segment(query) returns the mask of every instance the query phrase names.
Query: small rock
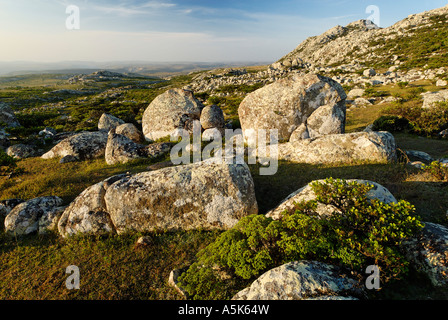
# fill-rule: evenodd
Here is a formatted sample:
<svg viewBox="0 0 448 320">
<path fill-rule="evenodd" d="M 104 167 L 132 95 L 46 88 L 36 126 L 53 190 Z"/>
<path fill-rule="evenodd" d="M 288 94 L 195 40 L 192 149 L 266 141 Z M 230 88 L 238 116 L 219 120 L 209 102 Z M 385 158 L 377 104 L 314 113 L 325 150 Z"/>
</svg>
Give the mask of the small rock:
<svg viewBox="0 0 448 320">
<path fill-rule="evenodd" d="M 32 146 L 28 145 L 21 144 L 17 144 L 9 147 L 6 151 L 8 155 L 17 159 L 23 159 L 32 157 L 36 155 L 36 151 L 35 150 Z"/>
<path fill-rule="evenodd" d="M 58 162 L 61 164 L 73 162 L 79 161 L 79 160 L 76 156 L 70 155 L 68 155 L 64 157 Z"/>
<path fill-rule="evenodd" d="M 109 130 L 114 129 L 118 126 L 123 124 L 126 123 L 122 120 L 114 116 L 107 113 L 104 113 L 100 118 L 98 124 L 98 130 L 103 130 L 108 132 Z"/>
<path fill-rule="evenodd" d="M 448 85 L 448 82 L 445 80 L 439 80 L 436 82 L 436 86 L 439 87 L 444 87 Z"/>
</svg>

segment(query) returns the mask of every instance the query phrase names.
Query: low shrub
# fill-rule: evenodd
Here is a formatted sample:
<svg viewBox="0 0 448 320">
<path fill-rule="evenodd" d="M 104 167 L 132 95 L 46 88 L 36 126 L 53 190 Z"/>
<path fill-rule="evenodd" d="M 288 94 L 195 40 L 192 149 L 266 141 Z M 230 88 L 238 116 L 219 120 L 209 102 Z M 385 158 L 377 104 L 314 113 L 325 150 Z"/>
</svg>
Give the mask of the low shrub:
<svg viewBox="0 0 448 320">
<path fill-rule="evenodd" d="M 401 132 L 404 131 L 408 131 L 412 128 L 410 124 L 409 120 L 400 116 L 382 116 L 373 122 L 373 130 L 376 131 Z"/>
<path fill-rule="evenodd" d="M 448 167 L 443 165 L 438 161 L 434 161 L 429 165 L 424 165 L 422 169 L 424 171 L 428 173 L 436 179 L 439 180 L 444 181 L 448 181 Z"/>
<path fill-rule="evenodd" d="M 260 215 L 251 215 L 240 220 L 235 227 L 221 234 L 216 241 L 197 254 L 198 261 L 192 265 L 180 278 L 180 284 L 193 299 L 218 299 L 229 298 L 236 293 L 235 286 L 239 284 L 246 284 L 267 270 L 291 261 L 306 259 L 323 261 L 341 266 L 361 275 L 366 266 L 376 264 L 381 268 L 383 282 L 398 279 L 408 271 L 408 263 L 400 250 L 400 244 L 423 228 L 419 218 L 414 216 L 415 208 L 409 203 L 405 201 L 389 204 L 382 203 L 378 200 L 369 200 L 366 195 L 374 186 L 340 180 L 328 179 L 323 183 L 315 182 L 312 186 L 318 200 L 299 203 L 289 212 L 285 211 L 280 219 L 276 220 Z M 316 212 L 317 202 L 333 206 L 337 210 L 329 217 L 323 218 Z"/>
</svg>

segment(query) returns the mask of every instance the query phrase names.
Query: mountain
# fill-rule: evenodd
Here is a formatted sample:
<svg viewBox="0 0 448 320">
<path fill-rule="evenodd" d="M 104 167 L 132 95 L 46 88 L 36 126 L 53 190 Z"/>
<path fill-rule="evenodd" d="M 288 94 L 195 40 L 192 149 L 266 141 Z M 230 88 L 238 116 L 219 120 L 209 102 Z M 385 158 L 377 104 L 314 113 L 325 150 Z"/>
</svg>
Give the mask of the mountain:
<svg viewBox="0 0 448 320">
<path fill-rule="evenodd" d="M 304 67 L 310 68 L 323 67 L 338 67 L 348 65 L 361 65 L 365 67 L 374 67 L 379 68 L 397 65 L 406 70 L 417 67 L 425 67 L 434 68 L 446 66 L 448 61 L 448 28 L 446 23 L 448 19 L 448 6 L 417 14 L 411 15 L 387 28 L 380 28 L 368 20 L 360 20 L 345 26 L 337 26 L 318 36 L 308 38 L 292 51 L 273 64 L 273 68 Z"/>
</svg>

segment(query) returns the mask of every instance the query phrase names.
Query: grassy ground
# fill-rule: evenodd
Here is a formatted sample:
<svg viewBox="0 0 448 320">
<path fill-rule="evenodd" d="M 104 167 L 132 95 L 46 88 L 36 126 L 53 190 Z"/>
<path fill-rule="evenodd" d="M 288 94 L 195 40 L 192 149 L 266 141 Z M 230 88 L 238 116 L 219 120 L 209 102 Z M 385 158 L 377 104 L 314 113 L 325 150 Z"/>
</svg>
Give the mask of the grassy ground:
<svg viewBox="0 0 448 320">
<path fill-rule="evenodd" d="M 180 295 L 166 283 L 171 269 L 187 266 L 193 262 L 197 252 L 215 239 L 220 232 L 198 231 L 167 233 L 163 232 L 147 234 L 152 242 L 148 247 L 136 249 L 135 244 L 140 234 L 112 235 L 105 237 L 93 237 L 85 236 L 64 240 L 54 234 L 43 236 L 34 235 L 22 238 L 8 238 L 0 230 L 0 299 L 181 299 Z M 386 164 L 356 163 L 341 165 L 312 165 L 280 162 L 279 170 L 275 176 L 260 176 L 257 164 L 250 167 L 255 184 L 256 195 L 261 215 L 273 208 L 292 192 L 314 180 L 328 178 L 365 179 L 377 182 L 385 186 L 399 199 L 407 200 L 416 206 L 417 213 L 423 220 L 448 225 L 446 212 L 448 208 L 448 184 L 403 163 Z M 12 178 L 0 177 L 0 200 L 12 198 L 30 199 L 39 196 L 58 195 L 68 204 L 87 187 L 106 178 L 119 173 L 146 171 L 151 161 L 140 161 L 125 165 L 108 166 L 103 159 L 65 164 L 59 164 L 57 160 L 43 160 L 39 158 L 31 158 L 17 162 L 23 173 Z M 382 291 L 370 294 L 377 299 L 409 299 L 448 298 L 446 291 L 433 289 L 424 276 L 412 270 L 411 276 L 400 283 L 385 287 Z M 448 155 L 448 141 L 418 137 L 410 134 L 395 134 L 399 148 L 424 151 L 436 158 Z M 357 108 L 347 114 L 347 131 L 360 131 L 384 112 L 385 105 L 375 105 L 367 108 Z M 81 289 L 72 291 L 65 288 L 66 275 L 65 268 L 70 265 L 79 265 L 81 276 Z M 409 95 L 409 88 L 394 86 L 374 87 L 374 91 L 387 91 L 388 95 Z M 125 99 L 145 99 L 142 89 L 133 89 L 126 93 Z M 170 86 L 180 86 L 188 82 L 189 77 L 179 78 L 157 90 L 165 90 Z M 420 84 L 429 90 L 432 83 Z"/>
</svg>

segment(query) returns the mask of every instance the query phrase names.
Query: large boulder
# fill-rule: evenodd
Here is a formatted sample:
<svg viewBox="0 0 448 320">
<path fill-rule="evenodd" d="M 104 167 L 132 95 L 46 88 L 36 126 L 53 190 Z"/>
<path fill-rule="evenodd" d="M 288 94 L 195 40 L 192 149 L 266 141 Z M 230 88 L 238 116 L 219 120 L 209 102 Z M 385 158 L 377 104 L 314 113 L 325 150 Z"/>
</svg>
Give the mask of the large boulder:
<svg viewBox="0 0 448 320">
<path fill-rule="evenodd" d="M 244 216 L 258 213 L 258 208 L 255 196 L 254 185 L 249 169 L 246 164 L 215 164 L 209 161 L 204 161 L 199 163 L 181 166 L 171 167 L 149 172 L 144 172 L 118 181 L 109 187 L 105 196 L 105 202 L 113 224 L 119 233 L 129 230 L 144 232 L 160 229 L 167 230 L 187 230 L 199 228 L 210 229 L 228 229 L 232 227 Z"/>
<path fill-rule="evenodd" d="M 51 211 L 62 204 L 62 199 L 55 196 L 49 196 L 47 197 L 41 197 L 29 200 L 19 204 L 14 207 L 5 218 L 5 230 L 9 233 L 17 235 L 24 235 L 39 231 L 39 220 L 46 216 Z"/>
<path fill-rule="evenodd" d="M 359 282 L 345 274 L 336 266 L 331 265 L 315 261 L 295 261 L 283 265 L 268 271 L 262 275 L 247 288 L 241 291 L 234 296 L 231 300 L 300 300 L 338 295 L 351 294 L 360 294 Z"/>
<path fill-rule="evenodd" d="M 434 286 L 448 286 L 448 228 L 439 224 L 424 222 L 425 225 L 421 232 L 415 237 L 411 239 L 403 245 L 407 256 L 414 264 L 416 268 L 425 273 L 426 273 Z"/>
<path fill-rule="evenodd" d="M 292 142 L 285 143 L 277 145 L 278 151 L 279 159 L 301 163 L 318 164 L 347 163 L 351 163 L 355 161 L 361 161 L 382 163 L 395 161 L 397 157 L 395 140 L 392 134 L 385 132 L 358 132 L 347 134 L 334 134 L 323 136 L 313 139 L 296 140 Z"/>
<path fill-rule="evenodd" d="M 111 184 L 127 176 L 123 174 L 111 177 L 103 181 L 89 187 L 82 192 L 64 211 L 58 223 L 58 232 L 64 237 L 66 237 L 80 233 L 87 234 L 98 234 L 114 232 L 115 229 L 107 211 L 104 199 L 106 191 Z"/>
<path fill-rule="evenodd" d="M 14 112 L 7 104 L 0 102 L 0 127 L 4 126 L 7 127 L 19 127 L 20 125 L 14 113 Z"/>
<path fill-rule="evenodd" d="M 278 129 L 279 141 L 289 141 L 292 133 L 303 124 L 306 130 L 311 132 L 311 138 L 324 134 L 345 133 L 345 120 L 346 108 L 345 103 L 346 95 L 341 85 L 329 78 L 314 74 L 302 75 L 295 74 L 275 82 L 247 95 L 240 105 L 238 111 L 242 129 L 247 140 L 255 137 L 258 129 Z M 307 121 L 316 110 L 320 114 L 315 117 L 309 129 Z M 324 125 L 324 130 L 319 128 Z"/>
<path fill-rule="evenodd" d="M 312 188 L 312 183 L 317 182 L 323 183 L 326 180 L 318 180 L 312 182 L 292 193 L 275 208 L 269 211 L 266 216 L 276 220 L 280 219 L 283 212 L 291 212 L 294 208 L 296 203 L 311 201 L 315 201 L 317 198 Z M 370 199 L 377 199 L 385 203 L 396 203 L 397 201 L 395 197 L 384 187 L 378 183 L 366 180 L 354 179 L 350 179 L 346 182 L 355 182 L 367 185 L 373 185 L 373 188 L 365 195 Z M 330 215 L 337 210 L 335 207 L 318 202 L 317 205 L 316 212 L 323 217 Z"/>
<path fill-rule="evenodd" d="M 146 139 L 152 141 L 168 136 L 176 132 L 176 129 L 183 129 L 192 132 L 193 124 L 193 120 L 200 120 L 201 111 L 204 107 L 194 96 L 191 91 L 180 89 L 170 89 L 154 99 L 145 111 L 142 119 L 143 133 Z"/>
<path fill-rule="evenodd" d="M 98 125 L 98 130 L 103 130 L 108 132 L 109 130 L 114 129 L 118 126 L 119 126 L 125 123 L 124 121 L 112 115 L 107 113 L 103 113 L 99 120 Z"/>
<path fill-rule="evenodd" d="M 104 131 L 98 131 L 96 132 L 83 132 L 69 137 L 60 142 L 49 151 L 42 156 L 43 159 L 62 158 L 69 155 L 75 157 L 79 160 L 83 160 L 103 157 L 105 153 L 108 135 L 108 132 Z"/>
</svg>

